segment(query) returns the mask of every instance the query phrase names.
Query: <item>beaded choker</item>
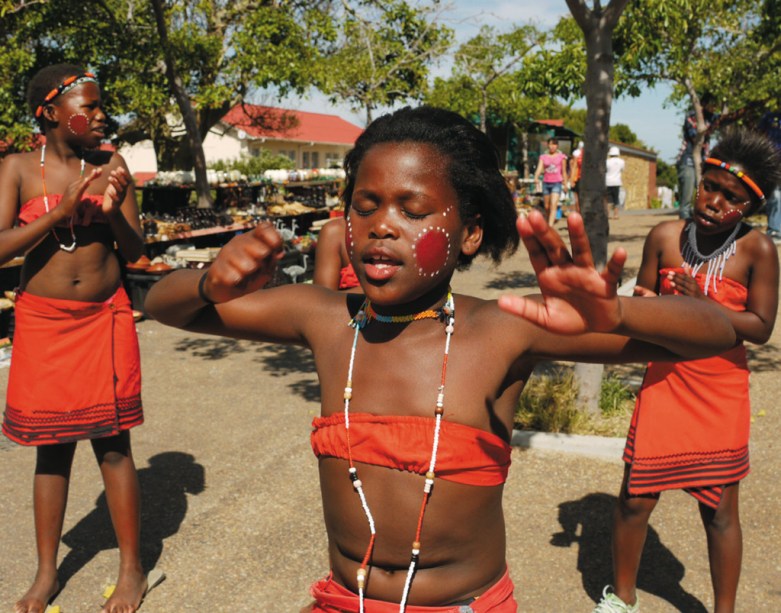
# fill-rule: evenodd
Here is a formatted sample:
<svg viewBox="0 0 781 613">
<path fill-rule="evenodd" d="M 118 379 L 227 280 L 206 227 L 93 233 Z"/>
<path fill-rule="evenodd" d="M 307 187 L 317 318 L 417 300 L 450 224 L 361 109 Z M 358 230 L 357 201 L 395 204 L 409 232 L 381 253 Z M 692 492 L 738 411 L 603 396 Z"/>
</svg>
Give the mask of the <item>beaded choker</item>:
<svg viewBox="0 0 781 613">
<path fill-rule="evenodd" d="M 95 75 L 89 71 L 85 73 L 68 77 L 59 85 L 48 93 L 35 112 L 35 117 L 39 119 L 45 106 L 52 102 L 57 97 L 66 93 L 77 86 L 85 82 L 89 82 L 98 83 Z"/>
<path fill-rule="evenodd" d="M 712 281 L 714 293 L 718 293 L 717 282 L 722 281 L 724 268 L 727 260 L 736 253 L 736 244 L 735 240 L 743 224 L 739 221 L 723 244 L 711 253 L 707 255 L 703 255 L 698 248 L 695 223 L 691 222 L 686 230 L 686 242 L 683 247 L 682 252 L 684 263 L 690 267 L 692 277 L 696 276 L 704 263 L 708 264 L 703 293 L 707 296 Z"/>
<path fill-rule="evenodd" d="M 77 244 L 74 228 L 74 220 L 72 214 L 69 219 L 69 227 L 72 241 L 70 245 L 63 244 L 59 238 L 53 226 L 51 230 L 52 234 L 59 244 L 60 249 L 70 253 L 76 250 Z M 45 181 L 45 158 L 46 144 L 41 147 L 41 156 L 40 163 L 44 206 L 47 213 L 50 211 Z M 85 169 L 85 161 L 82 157 L 80 169 L 80 177 L 83 177 Z"/>
<path fill-rule="evenodd" d="M 369 524 L 370 538 L 366 552 L 357 573 L 357 580 L 359 595 L 359 612 L 364 613 L 365 590 L 369 564 L 376 538 L 375 523 L 364 492 L 364 487 L 353 461 L 350 437 L 349 407 L 353 392 L 352 383 L 354 365 L 357 345 L 361 330 L 373 319 L 383 323 L 405 323 L 430 318 L 443 320 L 446 324 L 445 330 L 446 338 L 440 383 L 438 387 L 435 408 L 434 433 L 429 465 L 423 487 L 423 497 L 418 518 L 415 538 L 411 548 L 411 558 L 400 602 L 399 612 L 404 613 L 412 581 L 419 559 L 421 548 L 421 535 L 424 515 L 434 484 L 436 462 L 444 405 L 445 381 L 451 338 L 454 331 L 455 311 L 452 293 L 449 289 L 445 304 L 439 310 L 429 310 L 416 314 L 404 316 L 382 316 L 374 312 L 368 299 L 349 324 L 355 329 L 349 364 L 347 381 L 344 390 L 344 413 L 349 467 L 348 474 L 353 486 L 359 497 L 362 508 Z"/>
<path fill-rule="evenodd" d="M 763 192 L 755 182 L 744 172 L 732 166 L 728 163 L 715 158 L 709 158 L 711 157 L 705 159 L 705 163 L 714 166 L 721 168 L 733 174 L 755 193 L 761 202 L 763 204 L 766 198 Z"/>
</svg>

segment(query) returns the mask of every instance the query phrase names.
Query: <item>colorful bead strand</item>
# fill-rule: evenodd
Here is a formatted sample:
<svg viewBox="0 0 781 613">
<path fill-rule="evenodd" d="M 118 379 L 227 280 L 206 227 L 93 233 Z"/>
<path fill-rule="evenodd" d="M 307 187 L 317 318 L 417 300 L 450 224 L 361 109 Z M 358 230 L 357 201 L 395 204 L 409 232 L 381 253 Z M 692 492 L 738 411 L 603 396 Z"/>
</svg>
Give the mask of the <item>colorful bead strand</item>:
<svg viewBox="0 0 781 613">
<path fill-rule="evenodd" d="M 715 158 L 706 158 L 704 163 L 721 168 L 733 174 L 755 193 L 758 197 L 760 201 L 765 202 L 765 196 L 763 192 L 755 182 L 743 171 L 732 166 L 728 163 Z"/>
</svg>

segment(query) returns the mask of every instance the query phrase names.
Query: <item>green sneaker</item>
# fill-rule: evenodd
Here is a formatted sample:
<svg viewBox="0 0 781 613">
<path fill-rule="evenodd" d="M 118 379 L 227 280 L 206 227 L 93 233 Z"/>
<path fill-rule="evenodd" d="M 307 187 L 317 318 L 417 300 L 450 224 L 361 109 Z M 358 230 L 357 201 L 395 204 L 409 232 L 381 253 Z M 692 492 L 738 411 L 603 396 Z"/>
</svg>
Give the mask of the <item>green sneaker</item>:
<svg viewBox="0 0 781 613">
<path fill-rule="evenodd" d="M 603 591 L 603 596 L 592 613 L 639 613 L 639 596 L 634 605 L 628 605 L 612 592 L 612 586 L 606 586 Z"/>
</svg>

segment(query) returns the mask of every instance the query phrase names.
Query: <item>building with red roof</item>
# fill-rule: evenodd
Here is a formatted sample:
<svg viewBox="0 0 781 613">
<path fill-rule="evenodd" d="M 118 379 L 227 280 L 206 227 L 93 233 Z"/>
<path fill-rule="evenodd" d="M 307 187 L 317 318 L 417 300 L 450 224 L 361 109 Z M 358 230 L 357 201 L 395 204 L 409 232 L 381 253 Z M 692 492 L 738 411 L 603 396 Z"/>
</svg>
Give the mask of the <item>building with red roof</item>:
<svg viewBox="0 0 781 613">
<path fill-rule="evenodd" d="M 324 168 L 341 165 L 345 154 L 351 147 L 364 129 L 335 115 L 291 110 L 255 105 L 236 105 L 210 130 L 203 143 L 207 164 L 220 160 L 230 160 L 246 156 L 258 155 L 263 148 L 273 154 L 281 154 L 293 160 L 297 168 Z"/>
</svg>

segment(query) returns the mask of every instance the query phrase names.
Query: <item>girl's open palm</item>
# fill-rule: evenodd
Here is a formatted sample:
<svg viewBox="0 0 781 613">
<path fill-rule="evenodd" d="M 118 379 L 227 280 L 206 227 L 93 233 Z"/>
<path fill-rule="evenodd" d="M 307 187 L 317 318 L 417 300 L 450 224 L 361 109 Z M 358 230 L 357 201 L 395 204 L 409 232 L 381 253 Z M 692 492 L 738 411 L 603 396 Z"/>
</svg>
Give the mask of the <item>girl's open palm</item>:
<svg viewBox="0 0 781 613">
<path fill-rule="evenodd" d="M 600 273 L 595 267 L 581 215 L 573 213 L 567 219 L 572 253 L 568 251 L 564 242 L 555 230 L 549 226 L 539 212 L 533 211 L 527 218 L 522 217 L 517 220 L 518 231 L 529 253 L 530 260 L 535 271 L 542 296 L 542 300 L 509 295 L 502 296 L 499 301 L 500 308 L 525 319 L 554 333 L 571 335 L 589 332 L 612 332 L 621 322 L 621 309 L 617 294 L 618 281 L 626 259 L 626 252 L 622 249 L 617 250 L 609 260 L 605 270 Z"/>
</svg>

